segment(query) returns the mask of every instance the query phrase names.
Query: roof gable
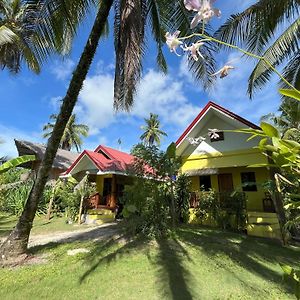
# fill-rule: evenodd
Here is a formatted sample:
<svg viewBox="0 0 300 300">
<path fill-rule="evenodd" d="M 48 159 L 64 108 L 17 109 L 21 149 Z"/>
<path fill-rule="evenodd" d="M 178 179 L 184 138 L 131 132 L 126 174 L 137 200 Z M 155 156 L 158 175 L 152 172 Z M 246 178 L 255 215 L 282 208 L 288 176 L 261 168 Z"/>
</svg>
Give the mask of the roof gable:
<svg viewBox="0 0 300 300">
<path fill-rule="evenodd" d="M 215 103 L 211 101 L 207 103 L 207 104 L 186 129 L 176 142 L 177 148 L 188 135 L 199 123 L 207 113 L 209 110 L 213 109 L 222 113 L 230 118 L 234 119 L 242 123 L 248 127 L 255 129 L 260 129 L 260 127 L 251 122 L 232 112 Z"/>
<path fill-rule="evenodd" d="M 84 157 L 88 157 L 98 169 L 99 172 L 126 172 L 130 167 L 134 161 L 134 156 L 118 150 L 100 145 L 93 151 L 84 150 L 80 155 L 76 161 L 69 167 L 65 174 L 70 174 L 76 167 Z"/>
</svg>

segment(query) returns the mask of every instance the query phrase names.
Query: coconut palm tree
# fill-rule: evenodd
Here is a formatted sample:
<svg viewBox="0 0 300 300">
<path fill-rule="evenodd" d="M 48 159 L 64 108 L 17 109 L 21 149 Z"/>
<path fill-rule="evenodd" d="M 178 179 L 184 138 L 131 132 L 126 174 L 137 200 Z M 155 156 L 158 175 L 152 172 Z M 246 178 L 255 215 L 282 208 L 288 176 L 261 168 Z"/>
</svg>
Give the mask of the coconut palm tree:
<svg viewBox="0 0 300 300">
<path fill-rule="evenodd" d="M 63 7 L 70 9 L 71 3 L 61 3 L 71 1 L 56 0 L 52 1 L 48 0 L 0 0 L 0 68 L 6 68 L 13 73 L 19 73 L 23 61 L 27 65 L 29 69 L 36 73 L 40 72 L 42 64 L 50 54 L 56 52 L 61 53 L 65 53 L 70 49 L 71 41 L 71 37 L 75 34 L 74 25 L 80 21 L 82 12 L 73 15 L 72 18 L 73 23 L 67 22 L 68 18 L 60 19 L 57 13 Z M 77 0 L 72 4 L 73 8 L 80 7 Z M 63 33 L 60 26 L 64 26 L 64 31 Z"/>
<path fill-rule="evenodd" d="M 75 150 L 80 153 L 82 142 L 81 136 L 86 137 L 88 136 L 89 127 L 87 125 L 81 124 L 77 124 L 76 121 L 76 114 L 72 114 L 67 124 L 62 137 L 59 148 L 70 151 L 74 146 Z M 43 135 L 44 138 L 48 138 L 51 136 L 54 126 L 55 123 L 48 122 L 50 123 L 46 124 L 43 128 L 43 131 L 47 131 Z M 57 116 L 56 114 L 52 114 L 49 118 L 55 122 L 57 120 Z"/>
<path fill-rule="evenodd" d="M 300 4 L 300 0 L 282 0 L 278 1 L 270 0 L 260 0 L 240 13 L 233 15 L 216 31 L 215 36 L 219 39 L 228 43 L 239 45 L 247 50 L 263 57 L 275 67 L 280 65 L 284 65 L 283 72 L 284 78 L 298 89 L 300 88 L 300 53 L 299 48 L 300 26 L 299 10 Z M 251 98 L 255 90 L 260 89 L 270 80 L 272 73 L 271 68 L 261 59 L 256 65 L 249 78 L 248 87 L 248 92 Z M 280 81 L 280 86 L 284 88 L 288 88 L 285 82 Z"/>
<path fill-rule="evenodd" d="M 144 145 L 152 146 L 155 142 L 158 146 L 160 145 L 161 137 L 163 136 L 167 136 L 167 135 L 164 131 L 160 130 L 160 122 L 157 114 L 154 114 L 150 113 L 150 117 L 148 119 L 146 118 L 144 119 L 146 124 L 145 126 L 141 126 L 141 129 L 145 131 L 144 132 L 140 137 L 140 139 L 146 144 Z"/>
<path fill-rule="evenodd" d="M 145 46 L 145 32 L 148 25 L 151 30 L 158 49 L 157 60 L 161 70 L 166 71 L 166 63 L 161 49 L 165 41 L 164 36 L 164 30 L 170 23 L 170 16 L 179 15 L 178 10 L 185 10 L 183 6 L 178 6 L 178 1 L 158 0 L 101 0 L 97 9 L 96 17 L 83 52 L 75 69 L 55 123 L 51 136 L 48 141 L 44 157 L 42 161 L 34 184 L 23 212 L 16 227 L 2 246 L 0 250 L 0 257 L 15 256 L 26 252 L 33 219 L 54 159 L 66 126 L 71 115 L 96 52 L 101 35 L 105 32 L 107 20 L 112 7 L 114 6 L 114 26 L 116 61 L 114 92 L 114 108 L 128 110 L 132 107 L 136 87 L 141 75 L 142 59 Z M 92 1 L 80 0 L 47 0 L 51 3 L 67 2 L 67 6 L 60 5 L 64 9 L 56 10 L 55 17 L 59 20 L 64 20 L 65 15 L 67 22 L 73 13 L 77 16 L 79 12 L 85 12 Z M 195 68 L 196 78 L 208 78 L 206 71 L 208 66 L 214 66 L 214 60 L 206 60 L 198 63 L 199 68 Z M 189 18 L 184 18 L 181 23 L 183 28 L 189 28 L 190 22 Z M 71 3 L 76 3 L 77 9 L 73 7 Z M 78 9 L 80 3 L 85 9 Z M 63 26 L 56 27 L 64 31 Z M 56 24 L 53 22 L 48 25 Z"/>
</svg>

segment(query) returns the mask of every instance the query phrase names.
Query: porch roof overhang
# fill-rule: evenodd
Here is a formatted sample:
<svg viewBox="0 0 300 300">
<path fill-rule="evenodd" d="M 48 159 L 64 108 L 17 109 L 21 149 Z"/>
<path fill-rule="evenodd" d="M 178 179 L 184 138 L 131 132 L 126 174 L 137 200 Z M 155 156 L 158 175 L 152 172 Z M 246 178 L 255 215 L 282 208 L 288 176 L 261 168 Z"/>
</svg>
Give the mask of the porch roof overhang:
<svg viewBox="0 0 300 300">
<path fill-rule="evenodd" d="M 186 174 L 188 176 L 199 176 L 212 175 L 216 175 L 220 173 L 220 169 L 216 168 L 207 168 L 203 169 L 193 169 L 185 171 L 184 174 Z"/>
</svg>

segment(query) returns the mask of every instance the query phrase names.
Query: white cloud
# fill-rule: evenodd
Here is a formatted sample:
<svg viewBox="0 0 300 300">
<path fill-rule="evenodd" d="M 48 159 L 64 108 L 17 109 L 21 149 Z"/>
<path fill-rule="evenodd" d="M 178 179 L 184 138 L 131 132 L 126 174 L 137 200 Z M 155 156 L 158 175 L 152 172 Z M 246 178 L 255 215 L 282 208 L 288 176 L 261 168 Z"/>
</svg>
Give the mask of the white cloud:
<svg viewBox="0 0 300 300">
<path fill-rule="evenodd" d="M 61 101 L 63 98 L 62 96 L 59 96 L 55 97 L 51 97 L 49 101 L 51 107 L 57 112 L 59 109 L 61 105 Z"/>
<path fill-rule="evenodd" d="M 190 103 L 184 94 L 184 85 L 182 80 L 178 80 L 172 75 L 164 75 L 149 68 L 143 77 L 138 87 L 134 105 L 130 115 L 123 113 L 115 114 L 113 110 L 113 76 L 107 73 L 98 74 L 87 78 L 80 96 L 79 104 L 76 109 L 76 113 L 80 116 L 80 119 L 90 127 L 90 134 L 99 134 L 102 129 L 107 127 L 116 121 L 124 123 L 130 123 L 134 122 L 133 117 L 143 118 L 148 117 L 150 112 L 158 114 L 163 124 L 170 124 L 182 128 L 187 125 L 195 115 L 195 111 L 199 111 L 200 107 L 194 105 Z"/>
<path fill-rule="evenodd" d="M 85 80 L 84 85 L 79 97 L 79 103 L 76 109 L 76 112 L 82 121 L 90 127 L 90 135 L 98 134 L 100 129 L 102 129 L 110 125 L 114 121 L 115 117 L 113 110 L 113 79 L 112 75 L 108 74 L 99 74 L 94 76 L 90 76 Z"/>
<path fill-rule="evenodd" d="M 150 112 L 155 113 L 159 115 L 163 123 L 172 124 L 181 127 L 185 126 L 195 115 L 195 110 L 199 112 L 199 107 L 191 104 L 185 95 L 184 86 L 184 82 L 170 74 L 166 76 L 151 69 L 150 68 L 143 78 L 138 88 L 137 95 L 132 113 L 137 116 L 142 117 L 148 117 Z"/>
<path fill-rule="evenodd" d="M 59 80 L 66 80 L 71 74 L 74 68 L 75 64 L 73 60 L 69 59 L 62 60 L 64 61 L 58 60 L 54 61 L 54 62 L 50 70 L 53 75 Z"/>
<path fill-rule="evenodd" d="M 15 157 L 18 155 L 14 142 L 14 139 L 25 140 L 33 142 L 43 142 L 42 139 L 38 133 L 31 133 L 22 131 L 22 130 L 11 127 L 7 127 L 3 125 L 0 124 L 0 135 L 1 139 L 3 142 L 3 144 L 0 144 L 0 157 L 4 156 Z"/>
</svg>

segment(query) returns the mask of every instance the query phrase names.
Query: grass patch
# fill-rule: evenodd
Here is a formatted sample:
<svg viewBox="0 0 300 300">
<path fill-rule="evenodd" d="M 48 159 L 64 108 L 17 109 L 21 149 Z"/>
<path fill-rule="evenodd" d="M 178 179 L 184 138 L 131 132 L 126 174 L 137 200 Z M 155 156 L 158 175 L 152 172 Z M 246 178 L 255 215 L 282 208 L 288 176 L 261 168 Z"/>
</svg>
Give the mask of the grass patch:
<svg viewBox="0 0 300 300">
<path fill-rule="evenodd" d="M 36 216 L 34 221 L 33 226 L 31 233 L 34 234 L 45 234 L 53 232 L 62 232 L 78 230 L 85 228 L 84 225 L 80 226 L 76 224 L 66 224 L 67 219 L 63 217 L 54 217 L 49 221 L 47 221 L 44 215 Z M 8 235 L 17 223 L 18 219 L 16 216 L 12 215 L 2 212 L 0 212 L 0 238 Z"/>
<path fill-rule="evenodd" d="M 153 241 L 138 239 L 127 242 L 121 239 L 98 242 L 88 241 L 81 241 L 64 244 L 50 244 L 33 248 L 34 254 L 43 254 L 48 256 L 48 263 L 44 265 L 24 266 L 14 269 L 2 269 L 0 273 L 0 299 L 75 299 L 147 299 L 173 299 L 177 300 L 202 299 L 294 299 L 291 289 L 282 281 L 282 273 L 277 261 L 282 261 L 295 265 L 299 265 L 300 249 L 283 247 L 271 241 L 206 228 L 186 226 L 179 229 L 172 238 Z M 86 248 L 92 252 L 67 257 L 67 249 Z"/>
</svg>

